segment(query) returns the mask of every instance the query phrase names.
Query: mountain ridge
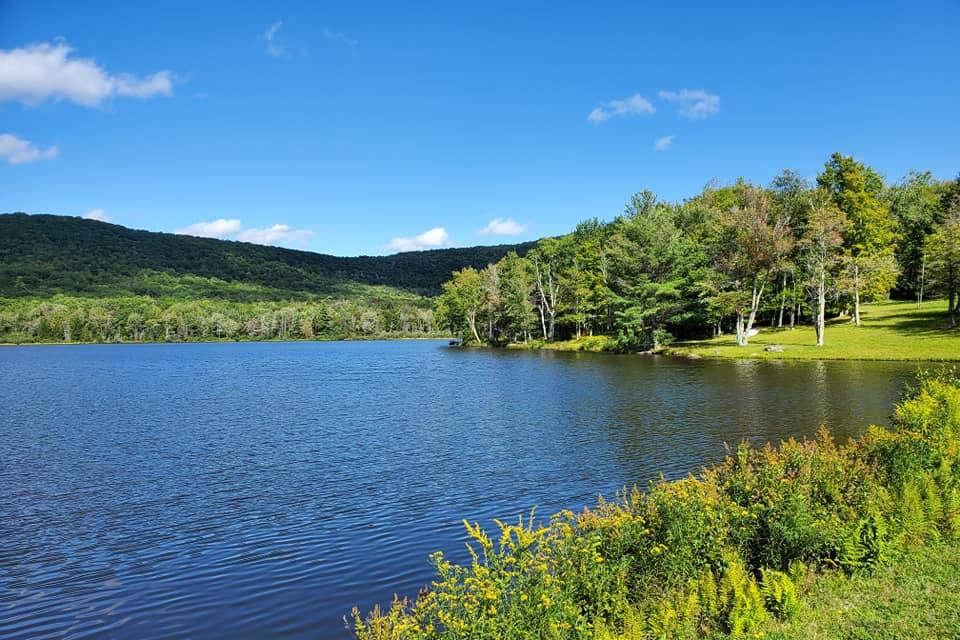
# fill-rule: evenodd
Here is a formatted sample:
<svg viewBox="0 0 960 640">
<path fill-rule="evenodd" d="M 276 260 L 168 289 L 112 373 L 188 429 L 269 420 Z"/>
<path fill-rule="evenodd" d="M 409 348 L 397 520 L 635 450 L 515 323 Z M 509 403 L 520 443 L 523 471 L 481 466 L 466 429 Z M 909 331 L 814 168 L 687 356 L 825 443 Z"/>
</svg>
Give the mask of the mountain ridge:
<svg viewBox="0 0 960 640">
<path fill-rule="evenodd" d="M 178 277 L 191 276 L 263 287 L 293 294 L 340 295 L 353 284 L 391 287 L 420 295 L 435 295 L 452 271 L 471 266 L 481 268 L 513 250 L 523 256 L 535 242 L 437 249 L 380 256 L 342 257 L 308 251 L 240 242 L 134 229 L 115 224 L 69 216 L 17 212 L 0 214 L 0 296 L 17 297 L 65 294 L 144 293 L 135 283 L 145 274 L 162 273 Z"/>
</svg>

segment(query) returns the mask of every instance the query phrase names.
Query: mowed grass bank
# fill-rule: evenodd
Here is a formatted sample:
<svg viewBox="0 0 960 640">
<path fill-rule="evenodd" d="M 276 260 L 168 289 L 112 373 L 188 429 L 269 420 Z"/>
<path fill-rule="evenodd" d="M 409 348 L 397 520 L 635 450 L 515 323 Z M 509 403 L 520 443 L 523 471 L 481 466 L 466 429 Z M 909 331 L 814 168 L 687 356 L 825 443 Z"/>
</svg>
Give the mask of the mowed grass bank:
<svg viewBox="0 0 960 640">
<path fill-rule="evenodd" d="M 679 342 L 668 348 L 665 352 L 676 355 L 723 358 L 791 359 L 907 360 L 947 361 L 960 360 L 960 329 L 950 329 L 945 300 L 934 300 L 918 305 L 912 302 L 888 302 L 865 305 L 862 310 L 862 327 L 855 327 L 848 318 L 834 319 L 827 323 L 824 347 L 817 347 L 814 327 L 805 325 L 794 328 L 775 329 L 760 326 L 760 334 L 750 339 L 748 347 L 736 346 L 732 333 L 708 340 Z M 765 347 L 781 345 L 783 352 L 766 351 Z"/>
<path fill-rule="evenodd" d="M 931 544 L 924 547 L 911 549 L 871 574 L 857 574 L 849 577 L 842 574 L 824 574 L 813 582 L 805 596 L 805 602 L 795 617 L 788 622 L 775 622 L 770 624 L 763 635 L 769 640 L 889 640 L 905 638 L 960 639 L 960 552 L 957 544 Z"/>
</svg>

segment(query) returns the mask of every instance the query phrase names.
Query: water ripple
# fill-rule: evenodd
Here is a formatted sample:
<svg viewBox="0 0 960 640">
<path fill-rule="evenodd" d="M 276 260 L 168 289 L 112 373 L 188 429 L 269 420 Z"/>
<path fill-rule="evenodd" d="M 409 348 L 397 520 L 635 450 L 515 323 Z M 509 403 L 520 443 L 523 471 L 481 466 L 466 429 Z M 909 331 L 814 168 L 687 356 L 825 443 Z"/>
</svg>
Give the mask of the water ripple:
<svg viewBox="0 0 960 640">
<path fill-rule="evenodd" d="M 869 421 L 882 422 L 910 367 L 879 363 L 731 363 L 565 354 L 449 350 L 437 341 L 382 343 L 300 343 L 0 348 L 0 637 L 16 640 L 55 638 L 345 638 L 342 617 L 355 605 L 387 604 L 394 593 L 413 594 L 431 578 L 426 556 L 437 549 L 462 562 L 466 557 L 461 521 L 516 517 L 536 505 L 542 518 L 561 508 L 577 509 L 625 486 L 688 473 L 721 456 L 723 443 L 810 434 L 823 421 L 845 435 Z"/>
</svg>

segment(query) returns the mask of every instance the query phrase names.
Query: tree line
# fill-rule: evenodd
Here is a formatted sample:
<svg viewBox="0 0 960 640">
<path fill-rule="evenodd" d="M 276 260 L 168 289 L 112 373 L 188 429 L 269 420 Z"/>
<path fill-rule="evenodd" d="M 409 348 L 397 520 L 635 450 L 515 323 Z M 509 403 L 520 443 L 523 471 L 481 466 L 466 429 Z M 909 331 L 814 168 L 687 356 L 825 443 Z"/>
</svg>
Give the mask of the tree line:
<svg viewBox="0 0 960 640">
<path fill-rule="evenodd" d="M 633 195 L 622 214 L 609 222 L 586 220 L 567 236 L 541 239 L 525 257 L 511 253 L 481 269 L 470 267 L 455 271 L 435 303 L 437 322 L 466 341 L 491 344 L 572 338 L 598 334 L 615 336 L 621 349 L 655 349 L 677 337 L 704 337 L 732 331 L 738 344 L 744 347 L 758 324 L 781 327 L 809 321 L 816 329 L 817 345 L 824 345 L 825 319 L 846 314 L 859 327 L 862 303 L 892 297 L 922 301 L 925 297 L 944 296 L 951 328 L 960 312 L 960 179 L 940 182 L 928 172 L 914 172 L 888 186 L 878 172 L 852 157 L 834 153 L 812 183 L 788 169 L 764 187 L 741 179 L 730 185 L 709 185 L 698 195 L 679 203 L 662 202 L 649 190 Z"/>
<path fill-rule="evenodd" d="M 170 342 L 216 340 L 262 340 L 327 339 L 429 336 L 436 332 L 432 311 L 428 306 L 403 300 L 383 299 L 375 301 L 353 299 L 242 302 L 214 299 L 189 300 L 177 299 L 158 299 L 147 296 L 125 296 L 102 298 L 56 296 L 42 299 L 30 298 L 0 299 L 0 342 Z"/>
</svg>

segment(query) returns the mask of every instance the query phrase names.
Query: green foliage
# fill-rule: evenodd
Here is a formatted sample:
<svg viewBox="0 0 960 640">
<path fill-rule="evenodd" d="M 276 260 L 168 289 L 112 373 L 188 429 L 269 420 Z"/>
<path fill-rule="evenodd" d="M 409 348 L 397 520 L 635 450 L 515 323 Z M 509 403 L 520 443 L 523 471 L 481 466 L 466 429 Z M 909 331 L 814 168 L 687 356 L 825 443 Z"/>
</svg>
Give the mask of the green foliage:
<svg viewBox="0 0 960 640">
<path fill-rule="evenodd" d="M 801 604 L 799 591 L 796 582 L 787 573 L 770 569 L 761 569 L 762 583 L 761 589 L 766 609 L 779 619 L 784 620 L 791 618 L 799 611 Z"/>
<path fill-rule="evenodd" d="M 610 336 L 614 351 L 659 350 L 677 339 L 716 337 L 732 329 L 739 347 L 748 346 L 754 328 L 814 321 L 818 331 L 814 343 L 822 347 L 826 320 L 852 313 L 856 326 L 861 326 L 861 303 L 887 300 L 901 272 L 899 295 L 928 285 L 928 291 L 949 296 L 951 315 L 960 309 L 960 262 L 952 257 L 954 229 L 946 221 L 950 207 L 960 207 L 959 182 L 941 183 L 928 174 L 911 174 L 895 187 L 887 187 L 877 173 L 854 158 L 834 153 L 813 187 L 793 171 L 784 171 L 766 188 L 740 180 L 725 186 L 710 185 L 696 196 L 680 203 L 660 202 L 650 190 L 632 195 L 623 212 L 608 223 L 589 218 L 567 235 L 540 240 L 525 257 L 515 256 L 489 265 L 485 276 L 498 277 L 498 290 L 486 292 L 473 320 L 464 315 L 472 306 L 444 307 L 443 324 L 457 332 L 474 323 L 478 326 L 476 341 L 494 344 L 576 341 L 599 334 Z"/>
<path fill-rule="evenodd" d="M 934 227 L 932 233 L 926 239 L 925 250 L 929 260 L 931 289 L 947 296 L 951 325 L 956 325 L 956 318 L 960 305 L 960 195 L 953 202 L 949 212 L 943 222 Z"/>
<path fill-rule="evenodd" d="M 190 275 L 238 284 L 243 289 L 222 294 L 219 283 L 215 291 L 204 290 L 185 292 L 188 297 L 228 297 L 241 301 L 290 299 L 308 294 L 349 298 L 358 285 L 382 285 L 425 295 L 435 295 L 452 271 L 469 266 L 480 268 L 512 251 L 525 255 L 531 244 L 443 249 L 382 256 L 341 257 L 254 244 L 135 230 L 98 221 L 69 217 L 15 213 L 0 216 L 0 296 L 100 295 L 109 296 L 140 294 L 156 296 L 173 295 L 168 291 L 156 290 L 156 275 L 143 280 L 143 271 L 178 277 Z"/>
<path fill-rule="evenodd" d="M 814 440 L 758 449 L 743 445 L 723 463 L 705 471 L 701 477 L 653 484 L 646 493 L 634 490 L 579 514 L 562 512 L 543 525 L 531 516 L 512 525 L 498 522 L 499 535 L 492 539 L 478 524 L 467 524 L 472 560 L 468 566 L 454 565 L 438 553 L 433 560 L 437 573 L 430 590 L 413 603 L 398 600 L 388 612 L 376 610 L 366 617 L 354 612 L 354 629 L 358 639 L 551 638 L 575 640 L 681 638 L 760 638 L 773 619 L 783 622 L 803 613 L 801 584 L 808 567 L 822 574 L 837 571 L 854 576 L 880 571 L 900 551 L 957 534 L 958 404 L 960 385 L 950 373 L 926 376 L 897 408 L 897 430 L 873 429 L 860 439 L 837 445 L 824 430 Z M 926 444 L 923 456 L 912 446 L 888 446 L 897 440 L 911 443 L 919 439 Z"/>
<path fill-rule="evenodd" d="M 377 291 L 375 297 L 346 299 L 315 299 L 304 301 L 239 302 L 221 299 L 200 299 L 187 301 L 176 298 L 155 298 L 147 296 L 88 298 L 57 296 L 47 299 L 0 299 L 0 342 L 174 342 L 208 340 L 253 340 L 332 339 L 381 336 L 406 337 L 432 335 L 435 330 L 433 315 L 424 299 L 414 295 L 391 291 Z M 186 286 L 193 286 L 193 277 Z"/>
</svg>

